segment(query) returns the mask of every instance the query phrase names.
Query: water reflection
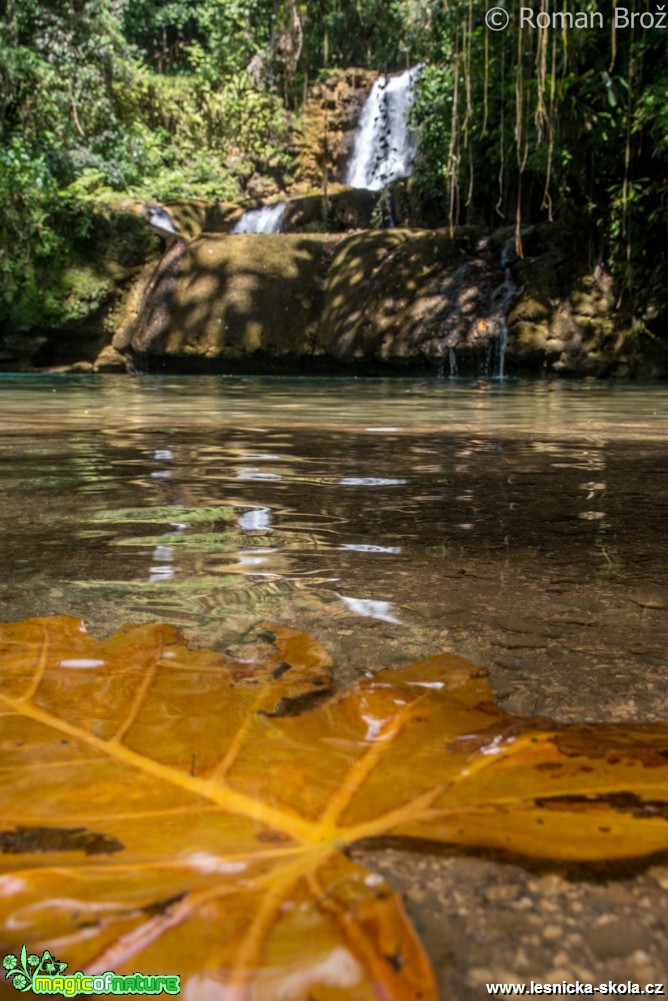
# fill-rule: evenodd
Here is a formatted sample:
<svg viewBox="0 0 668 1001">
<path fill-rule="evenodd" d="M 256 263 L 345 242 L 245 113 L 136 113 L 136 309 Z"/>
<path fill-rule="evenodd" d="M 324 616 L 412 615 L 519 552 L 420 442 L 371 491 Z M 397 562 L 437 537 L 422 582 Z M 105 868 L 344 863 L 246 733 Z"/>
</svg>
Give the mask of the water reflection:
<svg viewBox="0 0 668 1001">
<path fill-rule="evenodd" d="M 660 584 L 666 565 L 667 504 L 664 424 L 658 417 L 668 397 L 666 389 L 526 386 L 455 386 L 451 394 L 435 383 L 301 383 L 303 403 L 296 408 L 294 384 L 268 380 L 13 380 L 2 382 L 0 502 L 6 523 L 2 593 L 5 617 L 70 610 L 102 625 L 160 617 L 189 628 L 204 642 L 225 624 L 242 633 L 252 621 L 268 617 L 318 630 L 332 620 L 344 638 L 353 618 L 365 629 L 414 630 L 415 649 L 475 641 L 501 642 L 497 619 L 534 604 L 545 621 L 574 587 L 589 589 L 570 600 L 596 605 L 603 588 Z M 505 663 L 523 662 L 508 650 L 545 649 L 544 622 L 505 641 Z M 611 638 L 596 641 L 612 657 Z"/>
<path fill-rule="evenodd" d="M 367 599 L 361 599 L 343 595 L 338 595 L 346 608 L 357 615 L 372 618 L 391 623 L 397 624 L 401 624 L 400 620 L 396 617 L 394 606 L 390 602 Z"/>
<path fill-rule="evenodd" d="M 402 485 L 408 482 L 404 479 L 399 479 L 372 477 L 345 477 L 338 481 L 343 486 L 387 486 Z"/>
<path fill-rule="evenodd" d="M 401 551 L 401 547 L 392 547 L 368 544 L 341 544 L 338 548 L 344 551 L 352 551 L 368 553 L 380 553 L 399 554 Z"/>
<path fill-rule="evenodd" d="M 276 426 L 335 426 L 386 434 L 424 427 L 472 431 L 504 428 L 512 431 L 574 437 L 610 434 L 651 438 L 664 434 L 667 390 L 659 385 L 553 381 L 512 381 L 501 383 L 463 380 L 303 379 L 220 377 L 42 376 L 6 375 L 0 376 L 0 405 L 6 422 L 19 426 L 92 427 L 114 434 L 120 424 L 128 428 L 203 427 L 240 426 L 252 433 Z M 260 411 L 263 426 L 253 427 Z M 248 448 L 247 452 L 266 452 L 265 448 Z"/>
<path fill-rule="evenodd" d="M 604 444 L 463 436 L 440 432 L 402 435 L 400 447 L 379 435 L 306 429 L 287 438 L 282 431 L 266 430 L 252 443 L 247 429 L 226 428 L 202 437 L 190 431 L 170 431 L 170 447 L 156 447 L 156 432 L 119 430 L 118 435 L 90 433 L 69 440 L 53 434 L 55 456 L 46 461 L 39 441 L 27 434 L 4 479 L 5 505 L 19 526 L 32 508 L 51 546 L 68 545 L 68 532 L 78 531 L 76 562 L 83 570 L 77 577 L 100 581 L 99 540 L 128 584 L 141 580 L 157 585 L 207 575 L 267 572 L 290 583 L 314 572 L 322 580 L 369 573 L 371 563 L 413 574 L 435 546 L 552 550 L 557 536 L 561 565 L 581 565 L 583 554 L 595 552 L 601 530 L 617 538 L 632 530 L 637 545 L 639 524 L 624 499 L 643 466 L 656 468 L 655 446 L 630 447 L 621 442 Z M 23 550 L 39 571 L 40 552 L 25 538 Z M 239 454 L 255 456 L 255 467 L 239 466 Z M 634 480 L 624 476 L 632 457 Z M 283 473 L 272 471 L 279 454 Z M 105 530 L 86 541 L 85 531 Z M 72 508 L 71 494 L 80 496 Z"/>
<path fill-rule="evenodd" d="M 244 531 L 264 531 L 269 529 L 271 525 L 271 510 L 267 507 L 260 507 L 245 512 L 239 516 L 239 526 Z"/>
</svg>

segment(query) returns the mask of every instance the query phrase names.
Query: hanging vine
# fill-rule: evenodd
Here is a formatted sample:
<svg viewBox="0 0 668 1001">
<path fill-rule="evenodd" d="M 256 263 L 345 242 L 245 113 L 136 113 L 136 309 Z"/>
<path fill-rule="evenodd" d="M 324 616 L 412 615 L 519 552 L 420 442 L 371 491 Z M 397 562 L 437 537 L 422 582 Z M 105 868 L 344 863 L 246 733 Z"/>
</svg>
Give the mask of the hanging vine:
<svg viewBox="0 0 668 1001">
<path fill-rule="evenodd" d="M 549 221 L 553 222 L 553 201 L 550 189 L 554 156 L 557 118 L 556 93 L 557 35 L 553 33 L 550 46 L 551 50 L 549 84 L 549 100 L 547 116 L 547 123 L 548 141 L 545 178 L 541 208 L 547 211 Z"/>
<path fill-rule="evenodd" d="M 505 189 L 506 145 L 506 104 L 505 100 L 506 86 L 506 42 L 505 37 L 502 41 L 501 54 L 501 86 L 500 91 L 501 95 L 499 133 L 499 158 L 498 181 L 498 197 L 495 207 L 495 211 L 503 220 L 504 216 L 503 208 Z"/>
<path fill-rule="evenodd" d="M 524 55 L 525 35 L 522 20 L 518 18 L 519 24 L 517 42 L 516 81 L 515 82 L 515 124 L 514 131 L 517 173 L 517 190 L 515 224 L 515 247 L 518 257 L 523 258 L 523 251 L 521 231 L 522 217 L 523 180 L 529 151 L 529 142 L 525 127 L 525 94 L 524 71 Z"/>
<path fill-rule="evenodd" d="M 459 145 L 460 130 L 459 123 L 459 85 L 461 54 L 459 47 L 460 34 L 457 30 L 455 40 L 454 67 L 454 81 L 452 101 L 452 111 L 450 135 L 450 142 L 448 154 L 449 204 L 449 227 L 452 235 L 455 226 L 459 220 L 459 176 L 460 168 Z"/>
<path fill-rule="evenodd" d="M 465 204 L 468 209 L 471 205 L 473 200 L 474 170 L 474 163 L 470 133 L 474 113 L 472 95 L 472 62 L 473 40 L 473 0 L 468 0 L 468 13 L 464 35 L 464 61 L 466 106 L 464 122 L 462 129 L 464 137 L 464 147 L 467 153 L 468 186 Z"/>
</svg>

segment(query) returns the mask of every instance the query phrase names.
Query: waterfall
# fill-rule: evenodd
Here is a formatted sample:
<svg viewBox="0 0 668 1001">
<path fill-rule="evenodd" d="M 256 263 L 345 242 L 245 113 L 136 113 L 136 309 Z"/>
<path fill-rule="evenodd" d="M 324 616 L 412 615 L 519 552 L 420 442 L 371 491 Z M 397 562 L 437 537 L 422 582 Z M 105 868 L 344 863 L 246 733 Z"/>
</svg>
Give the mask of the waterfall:
<svg viewBox="0 0 668 1001">
<path fill-rule="evenodd" d="M 458 367 L 457 363 L 455 350 L 453 346 L 448 346 L 449 360 L 449 377 L 452 379 L 456 377 L 458 373 Z"/>
<path fill-rule="evenodd" d="M 513 302 L 522 291 L 517 286 L 513 278 L 511 267 L 515 255 L 514 236 L 505 241 L 501 251 L 501 262 L 504 278 L 503 283 L 498 287 L 493 296 L 496 304 L 496 317 L 499 331 L 498 338 L 498 348 L 499 358 L 498 377 L 502 382 L 505 378 L 505 358 L 508 340 L 508 333 L 507 316 Z"/>
<path fill-rule="evenodd" d="M 273 204 L 246 211 L 234 226 L 231 232 L 235 234 L 250 233 L 272 234 L 281 232 L 286 203 L 282 201 Z"/>
<path fill-rule="evenodd" d="M 162 207 L 154 203 L 147 202 L 144 209 L 145 214 L 152 226 L 171 234 L 179 236 L 180 232 L 170 214 Z"/>
<path fill-rule="evenodd" d="M 499 362 L 498 377 L 501 382 L 505 379 L 505 357 L 508 340 L 508 329 L 505 317 L 501 324 L 501 330 L 499 336 Z"/>
<path fill-rule="evenodd" d="M 396 76 L 380 76 L 375 82 L 364 106 L 347 175 L 347 184 L 353 187 L 380 190 L 393 181 L 411 174 L 416 145 L 414 136 L 408 128 L 409 113 L 414 101 L 414 89 L 422 67 L 416 66 Z"/>
</svg>

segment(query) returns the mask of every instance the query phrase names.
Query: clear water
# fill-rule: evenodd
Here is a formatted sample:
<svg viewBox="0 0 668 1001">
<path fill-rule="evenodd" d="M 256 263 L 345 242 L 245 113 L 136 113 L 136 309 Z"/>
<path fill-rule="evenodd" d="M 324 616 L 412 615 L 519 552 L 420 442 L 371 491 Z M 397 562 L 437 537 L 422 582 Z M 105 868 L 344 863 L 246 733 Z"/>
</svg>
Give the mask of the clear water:
<svg viewBox="0 0 668 1001">
<path fill-rule="evenodd" d="M 0 378 L 0 506 L 5 526 L 0 591 L 3 619 L 62 613 L 81 615 L 100 633 L 127 621 L 165 620 L 181 626 L 193 643 L 235 644 L 256 623 L 268 618 L 309 630 L 333 651 L 342 681 L 370 669 L 451 648 L 488 666 L 500 697 L 515 711 L 548 712 L 567 718 L 643 718 L 659 716 L 664 706 L 668 613 L 661 606 L 668 551 L 667 387 L 578 383 L 180 377 L 5 377 Z"/>
<path fill-rule="evenodd" d="M 180 625 L 190 640 L 239 653 L 258 623 L 269 619 L 308 630 L 333 653 L 335 680 L 344 685 L 364 672 L 451 649 L 488 667 L 497 700 L 510 711 L 576 720 L 667 719 L 668 387 L 571 383 L 204 378 L 0 377 L 0 511 L 3 519 L 0 615 L 5 619 L 64 613 L 82 616 L 99 636 L 126 622 L 159 619 Z M 485 981 L 665 980 L 665 864 L 624 878 L 607 868 L 605 879 L 578 880 L 493 859 L 423 854 L 368 845 L 353 856 L 403 892 L 445 998 L 478 997 Z M 614 915 L 633 954 L 590 949 L 588 939 Z M 559 941 L 542 936 L 558 922 Z"/>
</svg>

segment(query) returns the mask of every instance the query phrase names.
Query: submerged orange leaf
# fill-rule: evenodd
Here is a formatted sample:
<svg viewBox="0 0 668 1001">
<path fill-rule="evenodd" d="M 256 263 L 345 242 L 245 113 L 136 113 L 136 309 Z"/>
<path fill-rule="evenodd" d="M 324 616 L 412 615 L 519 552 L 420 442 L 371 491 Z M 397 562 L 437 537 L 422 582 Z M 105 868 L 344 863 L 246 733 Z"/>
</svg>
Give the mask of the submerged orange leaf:
<svg viewBox="0 0 668 1001">
<path fill-rule="evenodd" d="M 76 618 L 54 617 L 0 625 L 1 852 L 0 903 L 6 951 L 52 949 L 72 970 L 179 974 L 186 1001 L 308 1001 L 434 1000 L 437 995 L 429 964 L 396 895 L 381 879 L 350 861 L 344 849 L 364 839 L 393 835 L 554 859 L 611 859 L 646 855 L 668 847 L 668 729 L 664 724 L 560 726 L 547 720 L 513 718 L 494 705 L 484 670 L 454 655 L 437 656 L 405 668 L 382 671 L 340 692 L 331 685 L 328 656 L 314 640 L 287 628 L 269 627 L 272 645 L 248 649 L 254 659 L 242 662 L 209 650 L 189 650 L 175 629 L 160 625 L 125 627 L 105 641 L 94 640 Z"/>
</svg>

